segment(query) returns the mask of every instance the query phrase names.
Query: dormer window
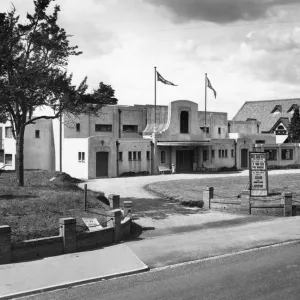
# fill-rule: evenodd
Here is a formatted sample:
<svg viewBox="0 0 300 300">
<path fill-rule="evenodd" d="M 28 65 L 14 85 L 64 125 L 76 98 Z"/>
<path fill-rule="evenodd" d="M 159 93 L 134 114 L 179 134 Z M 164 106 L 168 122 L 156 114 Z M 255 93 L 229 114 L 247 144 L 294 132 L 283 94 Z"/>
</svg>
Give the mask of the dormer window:
<svg viewBox="0 0 300 300">
<path fill-rule="evenodd" d="M 287 133 L 287 132 L 286 128 L 281 124 L 276 128 L 275 133 L 277 135 L 286 135 Z"/>
<path fill-rule="evenodd" d="M 299 107 L 297 104 L 293 104 L 288 110 L 287 112 L 290 113 L 294 113 L 294 110 Z"/>
<path fill-rule="evenodd" d="M 282 106 L 280 105 L 276 105 L 272 111 L 270 112 L 274 114 L 282 113 Z"/>
<path fill-rule="evenodd" d="M 180 133 L 189 133 L 189 115 L 188 111 L 181 111 L 180 116 Z"/>
</svg>

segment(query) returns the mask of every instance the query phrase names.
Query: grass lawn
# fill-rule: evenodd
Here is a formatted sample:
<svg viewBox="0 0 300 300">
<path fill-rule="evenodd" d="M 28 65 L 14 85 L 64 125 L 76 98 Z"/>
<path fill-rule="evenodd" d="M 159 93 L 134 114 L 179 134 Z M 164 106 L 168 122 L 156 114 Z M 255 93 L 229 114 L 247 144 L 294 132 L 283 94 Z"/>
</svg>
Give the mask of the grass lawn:
<svg viewBox="0 0 300 300">
<path fill-rule="evenodd" d="M 203 200 L 203 190 L 208 186 L 214 187 L 214 193 L 215 197 L 222 198 L 232 197 L 236 198 L 242 190 L 246 188 L 249 181 L 248 177 L 241 176 L 237 177 L 219 178 L 184 180 L 178 180 L 163 182 L 159 182 L 148 185 L 146 188 L 150 191 L 169 200 L 172 199 L 180 201 L 196 201 Z M 289 191 L 293 193 L 293 200 L 300 201 L 300 174 L 286 174 L 284 175 L 275 175 L 269 176 L 269 193 L 280 193 L 284 191 Z"/>
<path fill-rule="evenodd" d="M 25 187 L 17 187 L 16 182 L 16 174 L 13 172 L 4 172 L 0 174 L 0 225 L 9 225 L 12 229 L 12 241 L 19 241 L 29 239 L 58 235 L 59 233 L 59 218 L 68 217 L 75 217 L 78 225 L 77 230 L 79 232 L 86 229 L 81 217 L 96 217 L 100 223 L 106 221 L 105 213 L 106 209 L 102 202 L 97 199 L 97 194 L 89 192 L 88 197 L 88 208 L 97 208 L 102 215 L 98 215 L 84 211 L 84 194 L 82 190 L 77 187 L 78 180 L 67 175 L 57 176 L 62 173 L 52 171 L 33 170 L 31 171 L 25 171 Z M 48 181 L 55 176 L 57 178 L 53 181 Z"/>
</svg>

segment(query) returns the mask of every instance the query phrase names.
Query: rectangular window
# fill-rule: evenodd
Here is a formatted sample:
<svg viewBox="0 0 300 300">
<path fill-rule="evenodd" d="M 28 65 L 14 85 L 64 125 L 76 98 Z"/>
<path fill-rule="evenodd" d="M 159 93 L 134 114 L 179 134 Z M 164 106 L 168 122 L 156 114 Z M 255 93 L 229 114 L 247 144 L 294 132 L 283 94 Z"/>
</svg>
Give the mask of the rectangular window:
<svg viewBox="0 0 300 300">
<path fill-rule="evenodd" d="M 211 153 L 213 159 L 215 156 L 215 150 L 212 150 Z"/>
<path fill-rule="evenodd" d="M 4 150 L 0 150 L 0 163 L 4 163 Z"/>
<path fill-rule="evenodd" d="M 272 161 L 273 160 L 277 160 L 277 150 L 275 149 L 271 149 L 263 151 L 266 153 L 267 159 L 268 160 Z"/>
<path fill-rule="evenodd" d="M 138 125 L 123 125 L 123 132 L 137 132 L 138 130 Z"/>
<path fill-rule="evenodd" d="M 123 152 L 119 152 L 119 161 L 123 161 Z"/>
<path fill-rule="evenodd" d="M 131 161 L 132 159 L 132 152 L 130 152 L 132 151 L 128 152 L 128 160 Z"/>
<path fill-rule="evenodd" d="M 228 157 L 228 150 L 226 148 L 225 153 L 225 157 Z"/>
<path fill-rule="evenodd" d="M 219 157 L 222 157 L 220 148 L 218 152 L 219 153 Z"/>
<path fill-rule="evenodd" d="M 265 140 L 257 140 L 256 139 L 255 144 L 265 144 Z"/>
<path fill-rule="evenodd" d="M 201 126 L 200 129 L 204 132 L 208 133 L 209 135 L 209 130 L 210 132 L 209 127 Z"/>
<path fill-rule="evenodd" d="M 222 150 L 222 157 L 226 156 L 225 155 L 225 152 L 223 148 Z"/>
<path fill-rule="evenodd" d="M 5 127 L 5 137 L 8 138 L 12 138 L 13 136 L 12 131 L 12 127 Z"/>
<path fill-rule="evenodd" d="M 80 123 L 76 123 L 76 132 L 80 132 Z"/>
<path fill-rule="evenodd" d="M 40 138 L 40 130 L 35 130 L 35 138 Z"/>
<path fill-rule="evenodd" d="M 12 154 L 5 154 L 5 165 L 12 165 Z"/>
<path fill-rule="evenodd" d="M 85 152 L 78 152 L 78 161 L 81 162 L 85 162 Z"/>
<path fill-rule="evenodd" d="M 292 160 L 293 158 L 293 149 L 282 149 L 281 154 L 282 152 L 282 160 Z"/>
<path fill-rule="evenodd" d="M 161 163 L 165 163 L 166 161 L 166 155 L 165 151 L 161 151 Z"/>
<path fill-rule="evenodd" d="M 234 149 L 231 149 L 231 157 L 234 157 Z"/>
<path fill-rule="evenodd" d="M 148 151 L 147 150 L 146 155 L 147 160 L 150 160 L 150 151 Z"/>
<path fill-rule="evenodd" d="M 136 155 L 136 151 L 133 151 L 133 160 L 136 160 L 137 159 Z"/>
<path fill-rule="evenodd" d="M 181 111 L 180 116 L 180 133 L 189 133 L 189 112 L 187 111 Z"/>
<path fill-rule="evenodd" d="M 95 131 L 98 132 L 111 132 L 112 130 L 112 125 L 106 124 L 95 124 Z"/>
<path fill-rule="evenodd" d="M 141 151 L 138 151 L 138 160 L 141 160 Z"/>
<path fill-rule="evenodd" d="M 203 150 L 203 161 L 207 161 L 208 159 L 208 150 Z"/>
<path fill-rule="evenodd" d="M 221 134 L 221 127 L 218 127 L 218 134 Z"/>
</svg>

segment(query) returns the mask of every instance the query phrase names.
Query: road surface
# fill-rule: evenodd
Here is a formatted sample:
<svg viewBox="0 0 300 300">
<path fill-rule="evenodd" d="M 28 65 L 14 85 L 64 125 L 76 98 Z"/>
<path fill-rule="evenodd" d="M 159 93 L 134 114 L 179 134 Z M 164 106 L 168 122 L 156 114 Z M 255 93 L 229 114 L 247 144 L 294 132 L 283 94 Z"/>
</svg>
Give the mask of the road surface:
<svg viewBox="0 0 300 300">
<path fill-rule="evenodd" d="M 292 300 L 300 300 L 300 243 L 260 249 L 248 252 L 210 260 L 159 269 L 155 269 L 150 272 L 71 288 L 23 298 L 29 300 L 63 300 L 67 299 L 78 300 L 113 300 L 126 299 L 130 300 L 153 299 L 193 300 L 197 299 L 216 300 L 222 299 L 237 300 L 277 300 L 281 299 Z"/>
</svg>

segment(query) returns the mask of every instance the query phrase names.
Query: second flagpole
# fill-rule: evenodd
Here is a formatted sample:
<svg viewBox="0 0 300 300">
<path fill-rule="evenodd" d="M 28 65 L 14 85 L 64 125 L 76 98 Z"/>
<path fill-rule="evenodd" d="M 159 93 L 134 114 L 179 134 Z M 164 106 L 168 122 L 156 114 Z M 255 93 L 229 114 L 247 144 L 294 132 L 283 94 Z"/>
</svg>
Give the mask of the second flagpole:
<svg viewBox="0 0 300 300">
<path fill-rule="evenodd" d="M 205 73 L 205 133 L 206 131 L 206 110 L 207 96 L 207 73 Z"/>
<path fill-rule="evenodd" d="M 155 88 L 154 95 L 154 109 L 155 107 L 154 112 L 154 122 L 156 127 L 156 80 L 157 82 L 156 78 L 157 74 L 156 69 L 156 67 L 154 67 L 154 76 L 155 74 L 154 79 L 154 90 Z"/>
</svg>

